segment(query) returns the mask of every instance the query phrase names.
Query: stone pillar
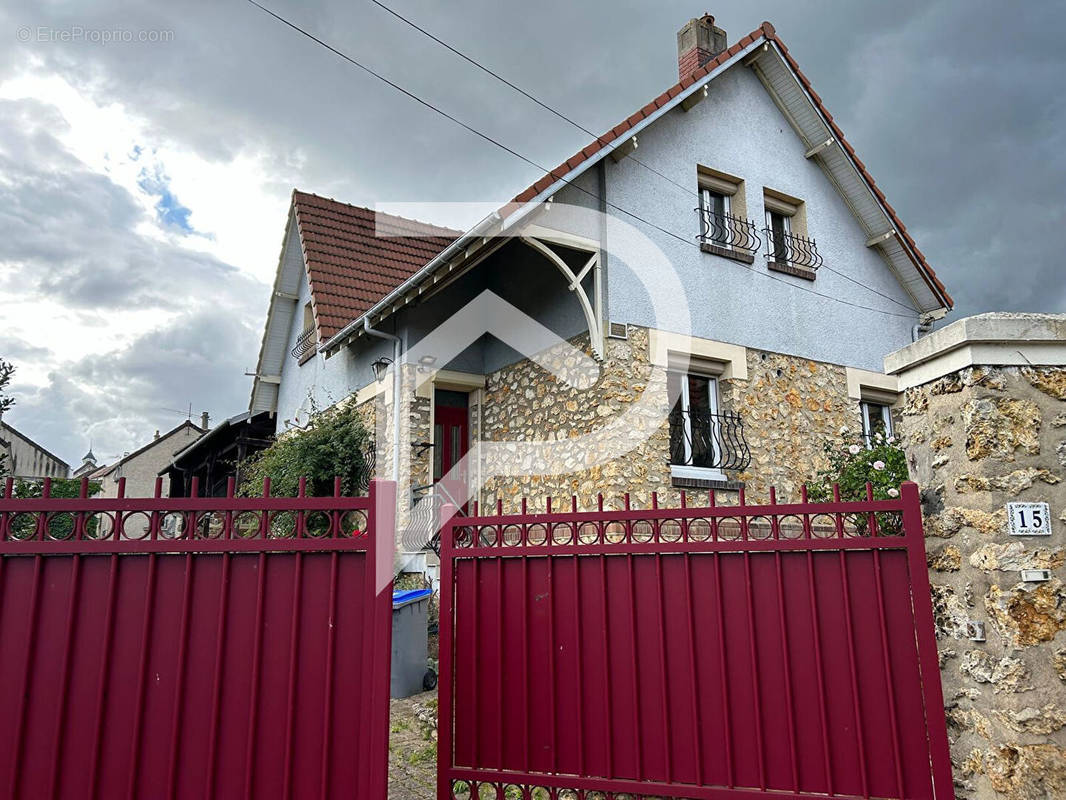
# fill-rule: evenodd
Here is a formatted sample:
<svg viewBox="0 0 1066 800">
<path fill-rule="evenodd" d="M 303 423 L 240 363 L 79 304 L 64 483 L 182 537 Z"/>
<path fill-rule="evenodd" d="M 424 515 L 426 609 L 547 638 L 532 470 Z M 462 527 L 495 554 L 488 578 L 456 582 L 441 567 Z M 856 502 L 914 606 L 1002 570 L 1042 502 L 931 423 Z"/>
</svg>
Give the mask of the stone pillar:
<svg viewBox="0 0 1066 800">
<path fill-rule="evenodd" d="M 922 489 L 934 609 L 956 787 L 959 798 L 1049 798 L 1066 796 L 1066 570 L 1066 356 L 1066 315 L 988 314 L 960 320 L 885 358 L 886 372 L 897 374 L 905 392 L 900 431 L 910 460 L 911 474 Z M 1008 534 L 1008 502 L 1048 502 L 1051 514 L 1051 536 L 1018 537 Z M 1049 581 L 1022 581 L 1021 569 L 1049 569 Z"/>
</svg>

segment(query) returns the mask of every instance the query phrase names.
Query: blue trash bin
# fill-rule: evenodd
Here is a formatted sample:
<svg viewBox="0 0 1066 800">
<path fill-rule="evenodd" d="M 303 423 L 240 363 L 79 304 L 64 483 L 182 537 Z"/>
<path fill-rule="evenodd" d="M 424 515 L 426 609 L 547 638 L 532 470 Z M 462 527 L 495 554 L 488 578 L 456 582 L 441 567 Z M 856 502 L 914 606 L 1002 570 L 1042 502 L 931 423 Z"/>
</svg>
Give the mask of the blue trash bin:
<svg viewBox="0 0 1066 800">
<path fill-rule="evenodd" d="M 391 698 L 404 698 L 424 691 L 424 682 L 427 678 L 428 638 L 428 611 L 432 590 L 428 588 L 393 592 L 392 638 L 390 692 Z"/>
</svg>

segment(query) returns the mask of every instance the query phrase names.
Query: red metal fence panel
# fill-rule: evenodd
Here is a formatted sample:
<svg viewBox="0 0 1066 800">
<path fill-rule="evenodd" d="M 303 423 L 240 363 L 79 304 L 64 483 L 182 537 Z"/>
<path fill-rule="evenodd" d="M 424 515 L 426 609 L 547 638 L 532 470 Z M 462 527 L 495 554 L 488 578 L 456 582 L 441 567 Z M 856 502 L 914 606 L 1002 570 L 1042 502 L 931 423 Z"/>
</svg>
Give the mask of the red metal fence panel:
<svg viewBox="0 0 1066 800">
<path fill-rule="evenodd" d="M 952 799 L 953 791 L 917 488 L 906 483 L 899 500 L 841 503 L 665 509 L 456 517 L 442 532 L 441 660 L 438 797 L 556 797 L 558 789 L 655 797 L 728 798 L 757 795 Z"/>
<path fill-rule="evenodd" d="M 191 798 L 386 797 L 391 586 L 379 587 L 378 555 L 385 553 L 391 578 L 393 485 L 373 482 L 369 498 L 228 498 L 11 499 L 10 484 L 0 505 L 0 721 L 0 796 L 12 798 Z"/>
</svg>

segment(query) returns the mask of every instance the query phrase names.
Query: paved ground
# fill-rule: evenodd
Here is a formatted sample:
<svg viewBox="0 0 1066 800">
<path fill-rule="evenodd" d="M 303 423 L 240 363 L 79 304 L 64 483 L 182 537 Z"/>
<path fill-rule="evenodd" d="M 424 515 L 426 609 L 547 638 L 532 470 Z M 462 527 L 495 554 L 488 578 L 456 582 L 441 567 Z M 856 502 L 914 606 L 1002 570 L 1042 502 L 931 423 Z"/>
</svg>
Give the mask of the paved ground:
<svg viewBox="0 0 1066 800">
<path fill-rule="evenodd" d="M 435 800 L 436 779 L 437 697 L 435 691 L 420 694 L 401 700 L 392 700 L 390 708 L 389 788 L 389 800 Z"/>
</svg>

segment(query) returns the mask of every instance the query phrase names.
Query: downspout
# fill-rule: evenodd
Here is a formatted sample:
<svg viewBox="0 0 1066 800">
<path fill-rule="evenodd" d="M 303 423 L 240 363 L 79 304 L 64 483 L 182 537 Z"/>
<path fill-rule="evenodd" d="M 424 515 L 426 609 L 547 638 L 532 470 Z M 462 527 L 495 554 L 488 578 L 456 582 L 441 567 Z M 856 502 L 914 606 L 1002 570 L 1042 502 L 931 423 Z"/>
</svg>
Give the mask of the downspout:
<svg viewBox="0 0 1066 800">
<path fill-rule="evenodd" d="M 400 368 L 402 341 L 399 336 L 370 328 L 369 317 L 363 317 L 363 329 L 369 335 L 388 340 L 393 341 L 393 366 L 394 370 L 393 383 L 393 434 L 394 438 L 393 449 L 393 461 L 392 478 L 394 482 L 399 483 L 399 464 L 401 448 L 400 444 L 401 422 L 400 401 L 402 389 L 402 382 Z"/>
</svg>

